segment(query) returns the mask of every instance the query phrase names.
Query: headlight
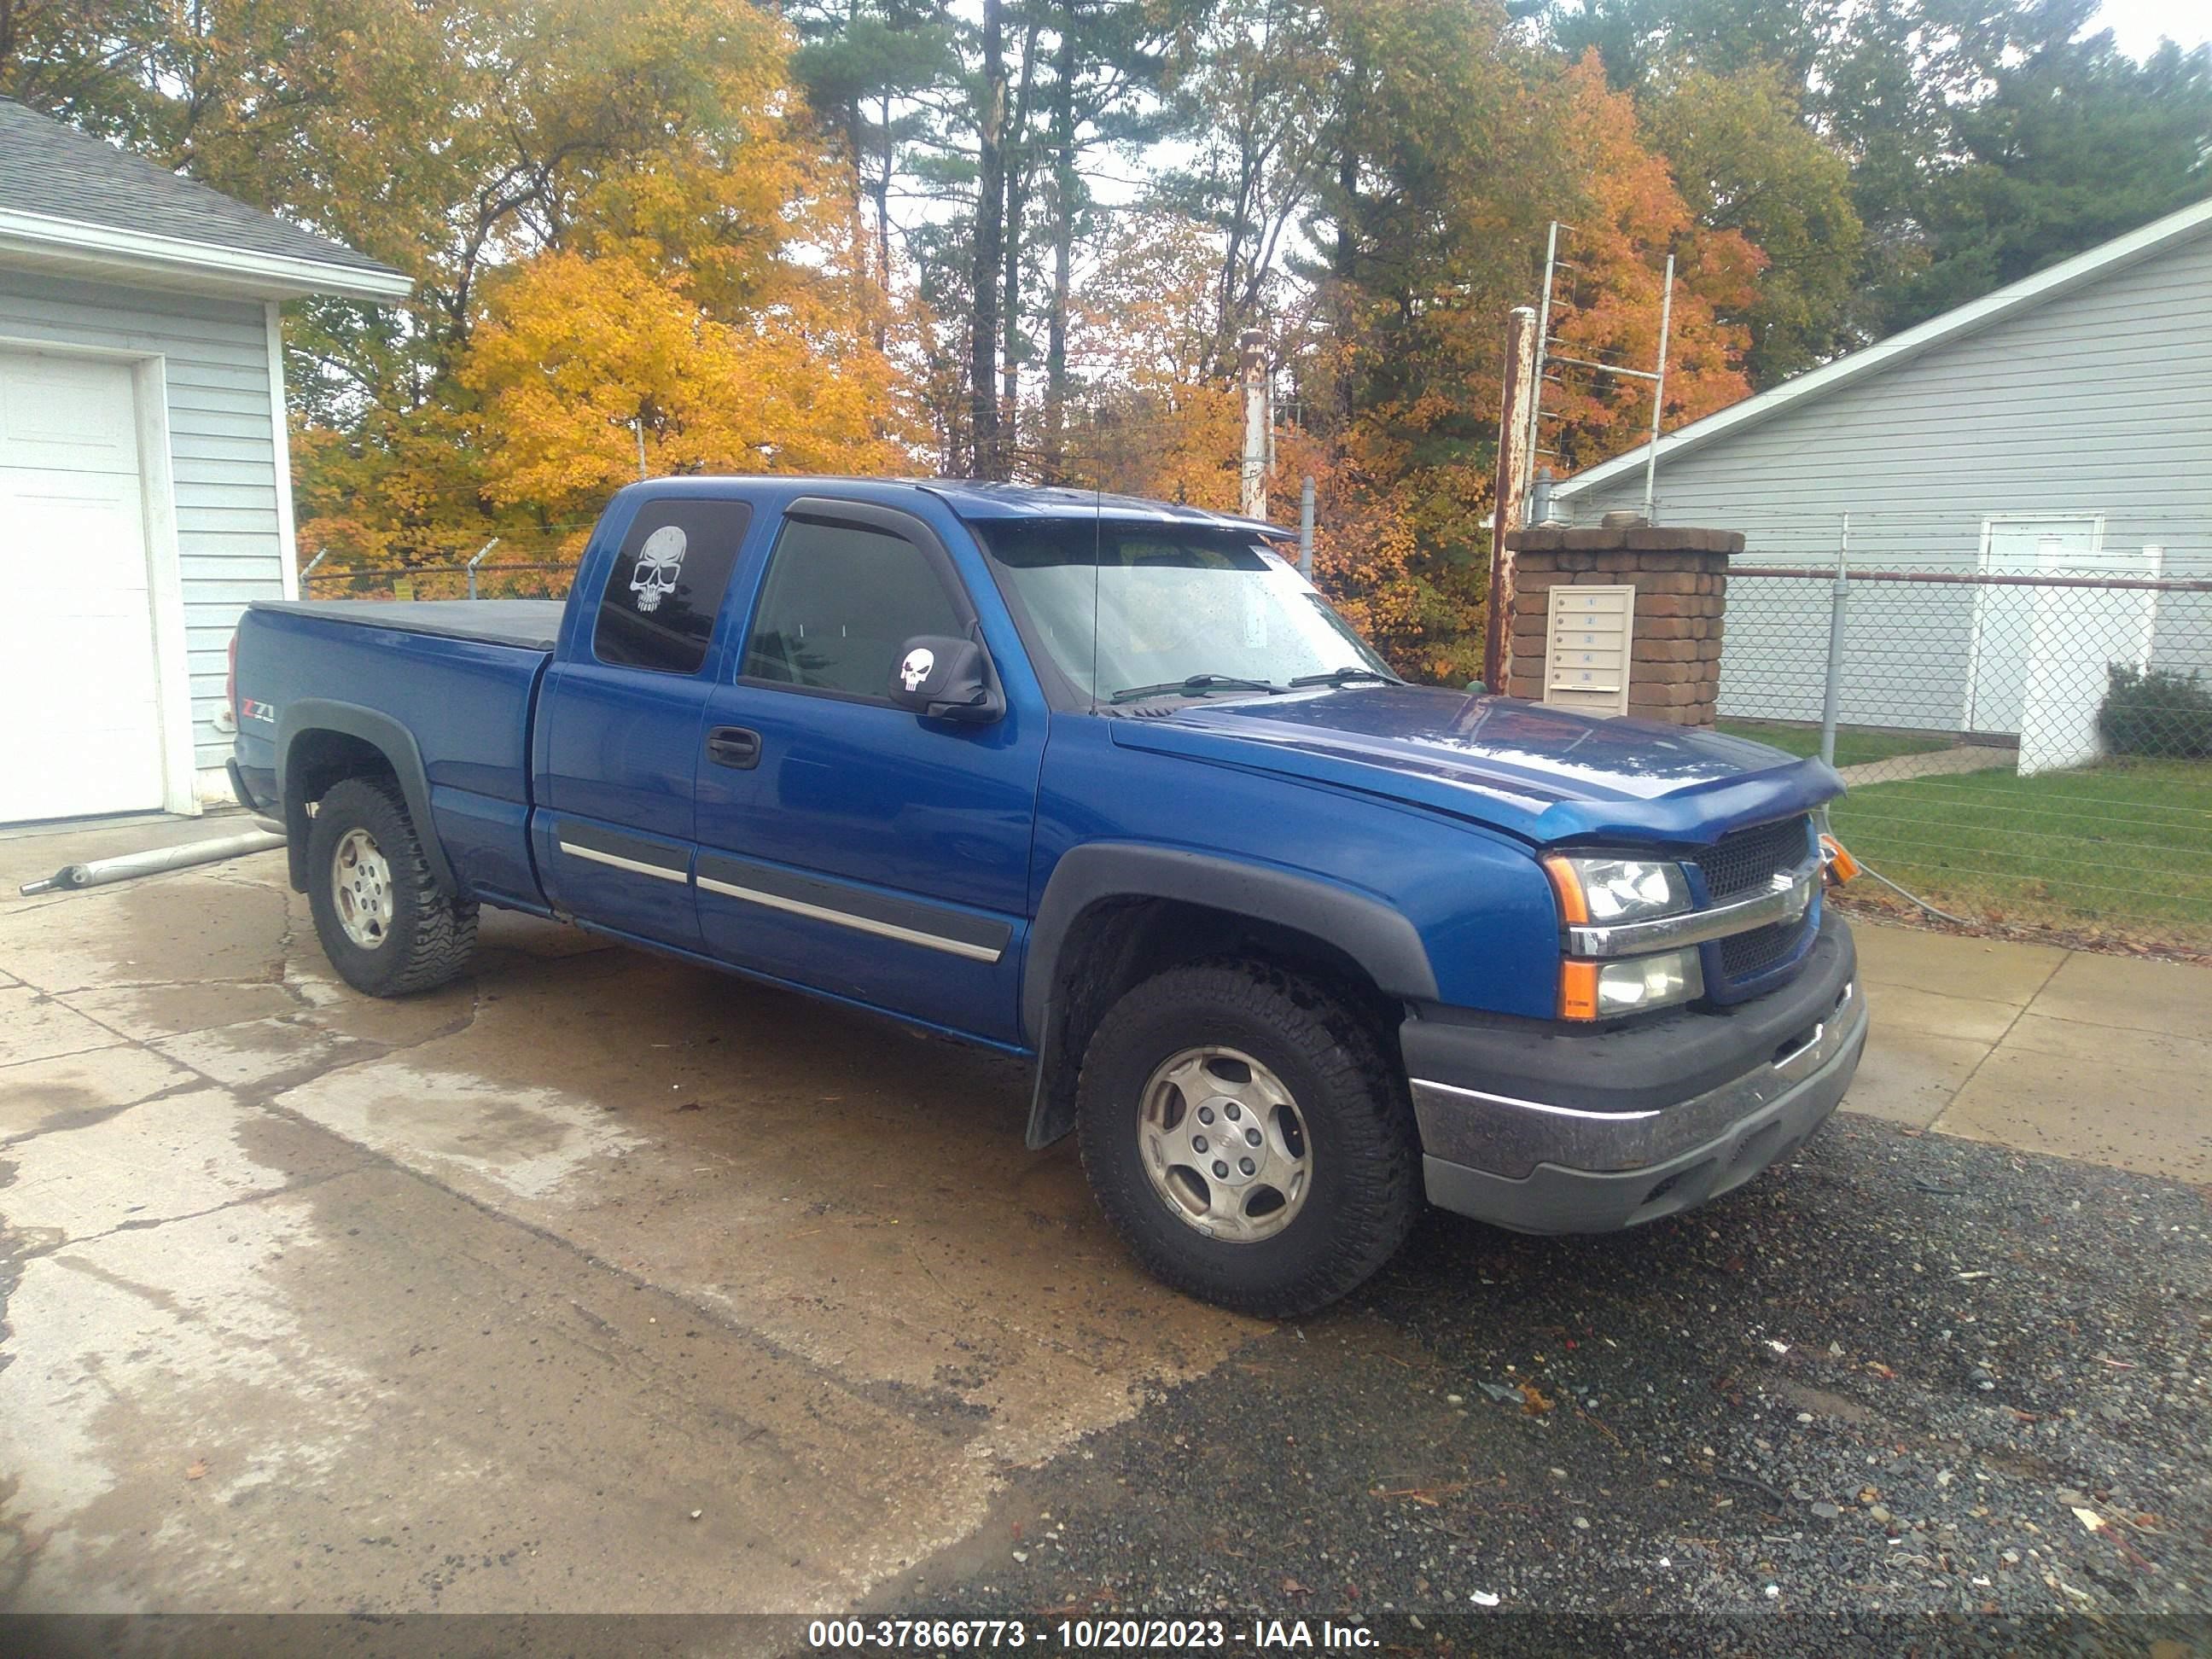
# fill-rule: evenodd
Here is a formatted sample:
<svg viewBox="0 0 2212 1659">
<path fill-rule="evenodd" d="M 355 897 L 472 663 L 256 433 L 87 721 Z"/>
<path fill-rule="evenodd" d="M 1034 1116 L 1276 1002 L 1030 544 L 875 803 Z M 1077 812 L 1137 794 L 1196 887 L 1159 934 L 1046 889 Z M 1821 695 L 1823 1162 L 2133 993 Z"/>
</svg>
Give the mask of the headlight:
<svg viewBox="0 0 2212 1659">
<path fill-rule="evenodd" d="M 1542 860 L 1559 900 L 1564 920 L 1569 924 L 1607 926 L 1684 914 L 1692 907 L 1687 884 L 1680 865 L 1674 861 L 1553 854 Z"/>
<path fill-rule="evenodd" d="M 1704 994 L 1700 958 L 1697 947 L 1686 947 L 1650 955 L 1600 963 L 1571 960 L 1562 965 L 1560 1016 L 1568 1020 L 1605 1019 L 1694 1000 Z"/>
<path fill-rule="evenodd" d="M 1682 866 L 1673 860 L 1561 854 L 1547 855 L 1541 860 L 1556 894 L 1563 921 L 1568 928 L 1613 927 L 1686 914 L 1693 906 Z M 1601 962 L 1571 957 L 1562 963 L 1559 1009 L 1563 1020 L 1599 1021 L 1694 1000 L 1704 995 L 1700 954 L 1695 945 Z"/>
</svg>

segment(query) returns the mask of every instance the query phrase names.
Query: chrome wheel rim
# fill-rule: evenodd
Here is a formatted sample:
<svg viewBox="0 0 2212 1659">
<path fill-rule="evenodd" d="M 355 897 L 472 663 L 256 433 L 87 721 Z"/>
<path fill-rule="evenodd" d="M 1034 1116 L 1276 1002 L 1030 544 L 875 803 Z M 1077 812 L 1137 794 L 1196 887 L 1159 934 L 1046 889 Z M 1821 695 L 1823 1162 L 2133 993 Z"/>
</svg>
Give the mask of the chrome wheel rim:
<svg viewBox="0 0 2212 1659">
<path fill-rule="evenodd" d="M 1291 1093 L 1270 1070 L 1249 1054 L 1231 1047 L 1209 1046 L 1180 1050 L 1154 1070 L 1143 1091 L 1138 1119 L 1139 1153 L 1152 1188 L 1171 1213 L 1204 1236 L 1234 1243 L 1257 1243 L 1280 1234 L 1295 1218 L 1310 1189 L 1313 1170 L 1311 1144 L 1302 1114 Z"/>
<path fill-rule="evenodd" d="M 393 914 L 391 870 L 374 836 L 362 828 L 349 830 L 338 843 L 333 857 L 331 885 L 336 911 L 343 932 L 355 945 L 369 951 L 380 947 L 390 935 Z"/>
</svg>

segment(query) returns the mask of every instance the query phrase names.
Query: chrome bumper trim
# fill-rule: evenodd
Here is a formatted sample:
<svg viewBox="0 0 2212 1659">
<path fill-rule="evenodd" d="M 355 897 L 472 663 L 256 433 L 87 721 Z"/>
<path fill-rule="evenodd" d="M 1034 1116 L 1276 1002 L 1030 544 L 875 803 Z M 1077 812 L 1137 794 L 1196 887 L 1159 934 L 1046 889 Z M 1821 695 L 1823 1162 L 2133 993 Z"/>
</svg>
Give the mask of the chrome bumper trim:
<svg viewBox="0 0 2212 1659">
<path fill-rule="evenodd" d="M 1749 899 L 1702 910 L 1637 922 L 1607 925 L 1574 924 L 1566 929 L 1568 955 L 1586 958 L 1612 958 L 1706 943 L 1778 922 L 1798 921 L 1807 913 L 1820 878 L 1820 866 L 1816 861 L 1790 872 L 1778 872 L 1773 888 Z"/>
<path fill-rule="evenodd" d="M 1723 1134 L 1729 1127 L 1832 1068 L 1852 1060 L 1867 1029 L 1868 1010 L 1853 981 L 1846 984 L 1832 1009 L 1814 1027 L 1808 1039 L 1789 1052 L 1697 1097 L 1661 1109 L 1623 1113 L 1595 1112 L 1498 1095 L 1427 1079 L 1410 1080 L 1425 1155 L 1513 1180 L 1525 1178 L 1540 1164 L 1594 1172 L 1623 1172 L 1657 1164 Z"/>
</svg>

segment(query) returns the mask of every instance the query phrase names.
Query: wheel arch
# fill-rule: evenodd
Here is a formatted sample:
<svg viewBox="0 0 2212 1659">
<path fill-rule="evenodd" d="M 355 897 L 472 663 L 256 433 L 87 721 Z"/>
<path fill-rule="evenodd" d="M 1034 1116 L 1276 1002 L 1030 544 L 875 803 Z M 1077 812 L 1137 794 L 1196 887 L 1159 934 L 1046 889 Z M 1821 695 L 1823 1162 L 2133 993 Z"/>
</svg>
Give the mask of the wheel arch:
<svg viewBox="0 0 2212 1659">
<path fill-rule="evenodd" d="M 1033 1149 L 1058 1140 L 1074 1127 L 1077 1073 L 1089 1034 L 1115 1000 L 1143 978 L 1182 962 L 1225 954 L 1249 954 L 1330 981 L 1378 1017 L 1395 1005 L 1437 998 L 1433 970 L 1419 933 L 1401 912 L 1376 898 L 1293 872 L 1183 849 L 1091 842 L 1063 854 L 1048 884 L 1027 943 L 1022 990 L 1022 1028 L 1039 1054 L 1026 1139 Z M 1380 1032 L 1395 1051 L 1395 1020 L 1379 1019 Z"/>
<path fill-rule="evenodd" d="M 449 897 L 464 897 L 435 830 L 426 768 L 413 734 L 396 719 L 378 710 L 332 700 L 303 699 L 286 706 L 281 714 L 276 749 L 276 786 L 288 839 L 289 874 L 295 890 L 307 890 L 308 805 L 344 778 L 387 774 L 396 781 L 422 846 L 425 860 L 441 891 Z"/>
</svg>

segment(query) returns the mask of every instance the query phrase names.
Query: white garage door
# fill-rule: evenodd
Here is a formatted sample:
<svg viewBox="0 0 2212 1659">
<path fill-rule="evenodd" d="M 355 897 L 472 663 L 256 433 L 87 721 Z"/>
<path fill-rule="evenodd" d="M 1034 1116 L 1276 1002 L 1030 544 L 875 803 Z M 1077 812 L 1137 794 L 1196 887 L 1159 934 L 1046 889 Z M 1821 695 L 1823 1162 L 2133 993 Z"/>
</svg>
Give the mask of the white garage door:
<svg viewBox="0 0 2212 1659">
<path fill-rule="evenodd" d="M 131 368 L 126 364 L 33 353 L 0 352 L 0 823 L 161 807 L 164 796 L 161 714 Z"/>
</svg>

